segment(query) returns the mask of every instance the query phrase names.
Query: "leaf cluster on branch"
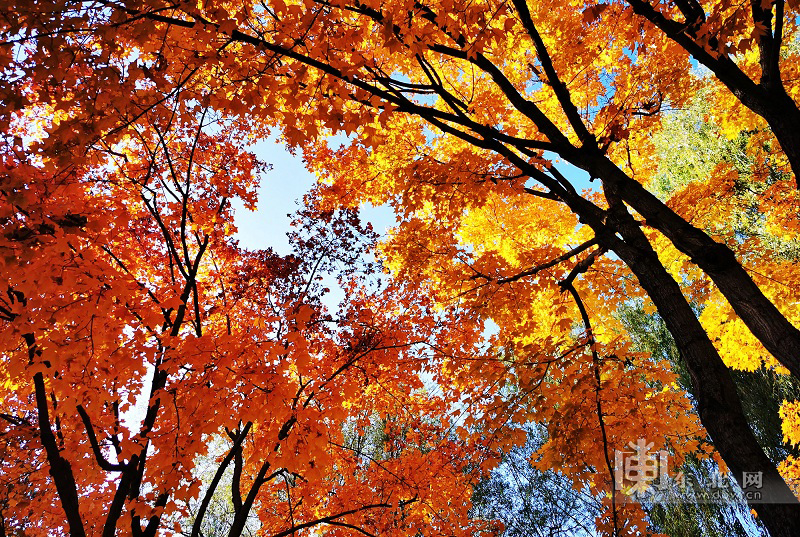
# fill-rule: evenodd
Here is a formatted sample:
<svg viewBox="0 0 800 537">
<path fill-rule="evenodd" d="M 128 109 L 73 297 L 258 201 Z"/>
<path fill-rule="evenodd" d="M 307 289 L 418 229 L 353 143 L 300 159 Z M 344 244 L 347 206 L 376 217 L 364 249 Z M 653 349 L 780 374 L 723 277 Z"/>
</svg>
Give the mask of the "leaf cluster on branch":
<svg viewBox="0 0 800 537">
<path fill-rule="evenodd" d="M 614 452 L 645 438 L 680 463 L 691 456 L 713 456 L 745 488 L 744 473 L 761 473 L 767 501 L 750 505 L 772 535 L 794 535 L 800 526 L 795 460 L 775 466 L 749 425 L 729 367 L 800 376 L 796 252 L 800 171 L 798 5 L 781 1 L 615 0 L 610 2 L 498 0 L 289 0 L 172 2 L 161 0 L 48 0 L 35 2 L 3 1 L 0 122 L 3 132 L 2 224 L 4 417 L 10 453 L 3 520 L 23 531 L 149 535 L 173 531 L 164 525 L 198 498 L 200 482 L 191 470 L 213 434 L 232 443 L 218 468 L 233 466 L 231 535 L 239 535 L 255 511 L 263 534 L 280 536 L 324 526 L 332 533 L 466 533 L 492 530 L 492 524 L 468 519 L 469 490 L 504 450 L 525 440 L 520 424 L 539 421 L 549 430 L 535 464 L 558 470 L 605 501 L 596 528 L 613 536 L 647 531 L 647 517 L 614 475 Z M 245 147 L 276 128 L 321 179 L 300 219 L 314 230 L 290 257 L 240 250 L 233 240 L 231 198 L 251 205 L 262 166 Z M 708 109 L 691 127 L 712 151 L 697 176 L 664 182 L 665 165 L 679 161 L 657 144 L 680 109 L 694 107 L 700 98 Z M 670 362 L 635 350 L 618 310 L 641 299 L 665 321 L 690 381 L 687 394 Z M 392 205 L 399 224 L 376 250 L 393 283 L 371 289 L 355 265 L 372 235 L 352 214 L 363 203 Z M 341 435 L 364 410 L 385 420 L 384 461 L 350 454 Z M 347 301 L 332 315 L 319 300 L 318 271 L 340 268 Z M 789 402 L 782 409 L 786 440 L 797 441 L 797 409 Z M 127 423 L 138 396 L 145 410 L 138 423 Z M 346 133 L 345 144 L 335 149 L 326 135 Z M 589 175 L 588 189 L 567 164 Z"/>
</svg>

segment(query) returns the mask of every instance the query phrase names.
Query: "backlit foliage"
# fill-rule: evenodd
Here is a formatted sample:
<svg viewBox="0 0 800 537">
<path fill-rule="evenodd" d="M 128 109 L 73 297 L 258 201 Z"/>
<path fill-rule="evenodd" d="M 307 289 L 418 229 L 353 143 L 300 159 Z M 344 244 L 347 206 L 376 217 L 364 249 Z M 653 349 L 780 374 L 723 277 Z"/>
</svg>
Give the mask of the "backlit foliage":
<svg viewBox="0 0 800 537">
<path fill-rule="evenodd" d="M 468 519 L 471 487 L 509 450 L 525 441 L 524 423 L 538 422 L 549 432 L 533 463 L 559 472 L 604 502 L 596 527 L 605 535 L 645 534 L 649 527 L 640 505 L 626 500 L 633 483 L 614 483 L 614 452 L 641 438 L 668 452 L 677 466 L 690 456 L 713 457 L 740 481 L 744 472 L 761 472 L 774 501 L 752 505 L 773 535 L 796 535 L 800 522 L 796 498 L 750 430 L 728 368 L 767 368 L 800 377 L 796 255 L 800 172 L 798 6 L 795 1 L 709 2 L 464 0 L 70 1 L 3 1 L 0 124 L 3 128 L 2 261 L 4 283 L 2 344 L 4 445 L 2 515 L 8 529 L 27 533 L 170 535 L 213 490 L 192 471 L 214 437 L 230 443 L 219 463 L 220 477 L 233 465 L 230 535 L 239 535 L 255 514 L 259 533 L 280 537 L 294 533 L 468 535 L 500 529 L 490 521 Z M 232 198 L 251 206 L 264 165 L 246 150 L 249 143 L 276 130 L 319 177 L 291 257 L 242 250 L 235 242 Z M 633 299 L 663 317 L 692 381 L 694 402 L 678 385 L 671 364 L 635 350 L 618 311 Z M 392 283 L 372 287 L 360 258 L 374 240 L 354 211 L 362 202 L 393 206 L 399 223 L 375 250 Z M 337 313 L 323 307 L 318 275 L 337 270 L 347 297 Z M 365 434 L 378 420 L 384 428 L 378 456 L 366 456 L 346 441 L 344 432 Z M 791 401 L 784 407 L 787 441 L 795 439 Z M 780 468 L 784 478 L 796 475 L 791 459 Z M 680 131 L 692 143 L 664 144 Z M 327 135 L 346 135 L 340 148 Z"/>
</svg>

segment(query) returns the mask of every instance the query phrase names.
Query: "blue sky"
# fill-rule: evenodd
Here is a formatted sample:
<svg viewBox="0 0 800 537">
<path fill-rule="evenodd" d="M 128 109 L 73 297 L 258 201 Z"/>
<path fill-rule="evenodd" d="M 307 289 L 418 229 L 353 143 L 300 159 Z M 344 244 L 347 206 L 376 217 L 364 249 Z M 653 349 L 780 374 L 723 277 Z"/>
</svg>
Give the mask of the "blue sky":
<svg viewBox="0 0 800 537">
<path fill-rule="evenodd" d="M 262 249 L 270 247 L 283 256 L 291 252 L 286 234 L 291 230 L 291 214 L 302 208 L 302 198 L 315 184 L 317 178 L 306 170 L 300 154 L 292 155 L 286 148 L 284 144 L 272 138 L 255 144 L 252 149 L 260 159 L 272 165 L 272 170 L 266 173 L 261 182 L 256 211 L 250 211 L 244 208 L 241 203 L 235 202 L 235 223 L 238 229 L 237 237 L 241 246 L 250 249 Z M 396 223 L 389 207 L 376 208 L 368 207 L 362 210 L 362 218 L 371 222 L 375 230 L 383 236 L 387 229 Z"/>
<path fill-rule="evenodd" d="M 238 229 L 237 237 L 240 241 L 240 245 L 249 249 L 263 249 L 271 247 L 282 255 L 288 254 L 290 249 L 286 233 L 290 230 L 291 214 L 298 210 L 304 194 L 313 186 L 316 178 L 305 169 L 301 157 L 290 154 L 284 145 L 272 138 L 258 143 L 252 148 L 261 159 L 272 165 L 272 170 L 266 173 L 259 188 L 257 210 L 252 212 L 244 208 L 240 202 L 234 203 L 235 211 L 235 223 Z"/>
<path fill-rule="evenodd" d="M 313 187 L 316 177 L 307 171 L 300 156 L 289 153 L 284 144 L 272 138 L 258 143 L 252 148 L 261 159 L 272 165 L 272 170 L 263 177 L 260 185 L 257 211 L 251 211 L 244 209 L 241 203 L 234 203 L 235 210 L 235 222 L 238 229 L 237 237 L 240 241 L 240 245 L 249 249 L 261 249 L 272 247 L 278 254 L 285 255 L 291 252 L 286 235 L 290 230 L 291 215 L 301 207 L 303 196 Z M 377 208 L 369 208 L 362 209 L 362 218 L 371 222 L 375 230 L 382 235 L 395 223 L 391 210 L 385 207 Z M 594 186 L 588 180 L 588 174 L 572 166 L 554 159 L 562 173 L 571 181 L 579 191 Z"/>
</svg>

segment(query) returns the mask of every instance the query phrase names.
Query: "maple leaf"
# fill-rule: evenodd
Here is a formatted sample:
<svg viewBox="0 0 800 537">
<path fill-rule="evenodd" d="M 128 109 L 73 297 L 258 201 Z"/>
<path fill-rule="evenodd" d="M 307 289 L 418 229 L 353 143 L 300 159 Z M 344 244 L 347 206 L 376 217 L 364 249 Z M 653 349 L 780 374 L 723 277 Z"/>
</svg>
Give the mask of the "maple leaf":
<svg viewBox="0 0 800 537">
<path fill-rule="evenodd" d="M 748 369 L 766 363 L 800 377 L 796 270 L 787 257 L 796 230 L 800 160 L 796 21 L 770 2 L 657 5 L 640 0 L 590 4 L 515 0 L 512 7 L 498 2 L 333 2 L 282 0 L 265 5 L 242 1 L 174 6 L 142 1 L 98 7 L 9 2 L 3 26 L 8 83 L 2 90 L 3 170 L 1 237 L 6 294 L 0 299 L 7 390 L 11 431 L 33 428 L 37 442 L 13 447 L 12 481 L 36 487 L 26 508 L 44 517 L 28 526 L 23 511 L 5 516 L 26 533 L 49 527 L 81 536 L 109 523 L 151 534 L 183 505 L 199 500 L 194 460 L 209 449 L 202 438 L 224 433 L 227 463 L 239 474 L 232 527 L 240 532 L 256 502 L 241 491 L 286 501 L 260 504 L 266 529 L 278 535 L 337 521 L 336 531 L 468 533 L 481 523 L 467 521 L 467 484 L 493 463 L 493 454 L 519 440 L 504 425 L 536 418 L 553 425 L 544 457 L 598 494 L 614 493 L 604 455 L 632 435 L 685 439 L 675 450 L 681 458 L 692 452 L 694 420 L 662 417 L 691 413 L 684 394 L 653 388 L 674 381 L 669 365 L 635 355 L 618 336 L 627 332 L 615 315 L 627 300 L 648 298 L 667 326 L 692 378 L 704 425 L 732 470 L 763 472 L 781 502 L 795 501 L 779 472 L 754 441 L 726 366 Z M 232 242 L 230 197 L 253 204 L 261 166 L 243 144 L 276 126 L 328 185 L 314 191 L 305 223 L 326 222 L 337 239 L 301 242 L 295 258 L 245 253 Z M 326 316 L 308 259 L 357 267 L 363 228 L 326 220 L 333 210 L 367 202 L 393 204 L 399 225 L 378 249 L 394 280 L 390 289 L 374 294 L 350 280 L 345 316 Z M 733 163 L 714 162 L 718 153 L 693 156 L 678 188 L 655 188 L 668 157 L 653 142 L 668 126 L 676 111 L 700 97 L 721 122 L 717 138 L 749 136 Z M 386 460 L 362 469 L 339 432 L 364 408 L 387 421 Z M 598 527 L 610 533 L 646 531 L 643 512 L 610 504 Z M 460 443 L 450 443 L 442 415 L 464 400 L 476 407 Z M 757 509 L 770 531 L 796 533 L 800 521 Z M 138 399 L 146 409 L 138 427 L 122 426 L 118 409 Z M 441 397 L 420 398 L 422 361 L 442 389 Z M 336 151 L 322 137 L 342 129 L 349 137 Z M 106 493 L 113 480 L 131 500 L 124 505 Z M 532 402 L 509 396 L 510 386 L 527 386 Z M 588 186 L 565 162 L 590 174 Z M 764 222 L 731 225 L 759 213 Z M 698 78 L 697 63 L 711 74 Z"/>
</svg>

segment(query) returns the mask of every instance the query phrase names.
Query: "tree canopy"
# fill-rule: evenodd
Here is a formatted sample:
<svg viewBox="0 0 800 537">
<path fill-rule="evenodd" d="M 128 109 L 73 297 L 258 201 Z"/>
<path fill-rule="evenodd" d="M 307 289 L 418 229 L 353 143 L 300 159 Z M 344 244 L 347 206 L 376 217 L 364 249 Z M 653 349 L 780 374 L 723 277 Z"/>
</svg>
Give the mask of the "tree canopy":
<svg viewBox="0 0 800 537">
<path fill-rule="evenodd" d="M 279 537 L 295 533 L 468 535 L 499 530 L 494 521 L 469 516 L 473 488 L 512 446 L 524 445 L 529 422 L 545 426 L 547 438 L 532 456 L 535 467 L 555 471 L 602 502 L 596 530 L 611 535 L 646 533 L 649 519 L 614 470 L 616 452 L 641 439 L 669 455 L 673 469 L 695 457 L 711 457 L 741 485 L 756 515 L 772 535 L 795 535 L 800 525 L 796 488 L 800 465 L 789 449 L 766 452 L 752 413 L 743 408 L 731 368 L 800 378 L 800 344 L 796 233 L 799 228 L 800 142 L 798 4 L 792 1 L 711 2 L 464 0 L 244 0 L 181 2 L 158 0 L 3 0 L 0 113 L 3 136 L 1 333 L 3 478 L 0 526 L 6 534 L 199 535 L 217 486 L 230 497 L 232 537 L 256 523 L 259 533 Z M 265 167 L 247 146 L 276 130 L 320 178 L 298 218 L 293 255 L 247 251 L 236 244 L 232 199 L 254 207 L 256 186 Z M 680 360 L 641 351 L 621 313 L 634 302 L 662 320 Z M 380 242 L 356 214 L 361 203 L 393 206 L 399 224 Z M 788 401 L 779 409 L 785 442 L 800 443 L 800 403 Z M 321 273 L 336 275 L 346 295 L 337 312 L 324 306 Z M 223 442 L 211 482 L 197 474 L 198 460 Z M 571 169 L 586 172 L 588 188 Z M 758 474 L 758 491 L 745 477 Z"/>
</svg>

